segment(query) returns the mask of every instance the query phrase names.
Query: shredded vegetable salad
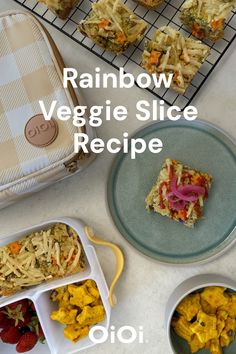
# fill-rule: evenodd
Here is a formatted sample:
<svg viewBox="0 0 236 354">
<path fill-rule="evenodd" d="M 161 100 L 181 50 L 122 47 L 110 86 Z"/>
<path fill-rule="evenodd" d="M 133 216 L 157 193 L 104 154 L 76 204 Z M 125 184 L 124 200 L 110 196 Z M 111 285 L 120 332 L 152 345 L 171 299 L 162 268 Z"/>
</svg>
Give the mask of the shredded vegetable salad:
<svg viewBox="0 0 236 354">
<path fill-rule="evenodd" d="M 30 286 L 39 284 L 44 281 L 53 279 L 75 273 L 81 271 L 85 268 L 85 262 L 83 250 L 77 234 L 72 228 L 64 224 L 55 224 L 51 228 L 34 233 L 12 243 L 0 248 L 0 296 L 10 295 L 22 289 Z"/>
</svg>

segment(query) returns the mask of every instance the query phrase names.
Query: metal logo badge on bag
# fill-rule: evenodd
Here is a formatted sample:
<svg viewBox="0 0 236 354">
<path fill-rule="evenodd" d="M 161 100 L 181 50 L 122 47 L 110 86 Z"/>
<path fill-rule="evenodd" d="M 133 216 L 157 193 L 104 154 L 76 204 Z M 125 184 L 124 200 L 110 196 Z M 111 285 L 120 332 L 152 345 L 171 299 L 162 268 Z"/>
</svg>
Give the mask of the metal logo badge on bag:
<svg viewBox="0 0 236 354">
<path fill-rule="evenodd" d="M 56 139 L 58 135 L 59 127 L 58 129 L 58 124 L 55 119 L 52 118 L 49 122 L 45 120 L 43 115 L 39 114 L 34 116 L 27 122 L 25 129 L 25 136 L 28 142 L 32 145 L 38 147 L 46 147 L 52 144 Z"/>
</svg>

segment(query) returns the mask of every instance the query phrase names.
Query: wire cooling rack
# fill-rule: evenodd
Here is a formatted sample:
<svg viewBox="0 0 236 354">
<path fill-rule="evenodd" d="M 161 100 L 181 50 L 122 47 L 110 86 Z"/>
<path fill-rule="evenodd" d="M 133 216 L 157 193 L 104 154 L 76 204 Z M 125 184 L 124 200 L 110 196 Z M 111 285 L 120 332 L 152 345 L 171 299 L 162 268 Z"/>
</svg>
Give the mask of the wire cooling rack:
<svg viewBox="0 0 236 354">
<path fill-rule="evenodd" d="M 87 16 L 91 9 L 92 0 L 82 0 L 72 12 L 67 20 L 63 21 L 56 17 L 51 11 L 47 10 L 45 5 L 34 0 L 14 0 L 46 21 L 79 44 L 86 48 L 109 64 L 118 69 L 124 66 L 124 70 L 136 76 L 143 71 L 140 65 L 145 39 L 151 39 L 153 32 L 159 27 L 169 25 L 178 30 L 186 36 L 191 37 L 190 33 L 184 29 L 179 19 L 179 14 L 180 8 L 184 0 L 167 0 L 158 8 L 154 10 L 149 10 L 144 7 L 139 5 L 132 0 L 125 1 L 129 8 L 133 10 L 137 15 L 145 20 L 148 24 L 148 29 L 144 38 L 141 42 L 136 45 L 131 46 L 124 54 L 117 56 L 103 49 L 96 45 L 89 39 L 81 34 L 77 29 L 79 22 Z M 224 38 L 214 44 L 210 42 L 205 42 L 211 49 L 211 53 L 199 71 L 194 78 L 183 96 L 179 95 L 171 89 L 150 87 L 147 90 L 151 92 L 156 96 L 163 100 L 170 105 L 176 104 L 183 110 L 193 99 L 214 69 L 236 37 L 236 11 L 231 13 L 225 27 L 225 34 Z"/>
</svg>

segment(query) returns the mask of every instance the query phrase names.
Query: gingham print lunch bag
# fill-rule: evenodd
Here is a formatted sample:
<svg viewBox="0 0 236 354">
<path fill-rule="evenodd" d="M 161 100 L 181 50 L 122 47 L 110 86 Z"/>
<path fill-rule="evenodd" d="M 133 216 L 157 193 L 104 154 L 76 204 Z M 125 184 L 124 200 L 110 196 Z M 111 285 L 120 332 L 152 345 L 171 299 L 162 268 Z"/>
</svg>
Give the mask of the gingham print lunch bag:
<svg viewBox="0 0 236 354">
<path fill-rule="evenodd" d="M 60 106 L 65 105 L 71 107 L 72 111 L 74 106 L 78 105 L 79 101 L 72 87 L 63 88 L 63 79 L 62 75 L 64 63 L 52 39 L 44 27 L 30 13 L 20 12 L 0 14 L 0 208 L 4 207 L 57 181 L 80 171 L 93 159 L 92 155 L 80 153 L 74 154 L 74 133 L 88 129 L 86 133 L 92 137 L 94 133 L 88 125 L 83 128 L 76 128 L 71 121 L 60 121 L 57 118 L 47 123 L 43 118 L 39 102 L 41 99 L 48 111 L 53 100 L 57 100 Z"/>
</svg>

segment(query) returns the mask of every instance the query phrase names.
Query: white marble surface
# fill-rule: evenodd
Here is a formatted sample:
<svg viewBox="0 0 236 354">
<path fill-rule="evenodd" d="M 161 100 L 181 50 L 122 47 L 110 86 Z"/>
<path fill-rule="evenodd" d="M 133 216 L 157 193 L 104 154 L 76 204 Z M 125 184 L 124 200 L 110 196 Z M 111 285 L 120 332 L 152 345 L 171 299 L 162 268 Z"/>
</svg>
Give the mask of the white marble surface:
<svg viewBox="0 0 236 354">
<path fill-rule="evenodd" d="M 181 281 L 195 274 L 214 272 L 234 277 L 236 273 L 236 247 L 226 254 L 211 263 L 199 266 L 177 267 L 165 266 L 143 257 L 127 244 L 116 229 L 107 211 L 105 197 L 108 174 L 113 157 L 106 152 L 98 157 L 90 167 L 79 176 L 75 176 L 59 183 L 35 195 L 0 212 L 1 236 L 54 217 L 63 215 L 79 217 L 96 228 L 99 233 L 119 244 L 124 250 L 126 261 L 125 270 L 116 292 L 119 303 L 113 311 L 112 318 L 112 324 L 118 327 L 128 324 L 137 328 L 141 324 L 144 328 L 144 333 L 147 343 L 143 344 L 135 343 L 127 345 L 118 343 L 114 344 L 106 343 L 86 351 L 83 353 L 98 354 L 108 353 L 165 354 L 172 354 L 167 343 L 165 330 L 163 324 L 165 307 L 168 296 Z M 194 101 L 199 111 L 199 117 L 209 121 L 215 123 L 236 138 L 236 65 L 235 42 Z M 100 104 L 107 99 L 111 99 L 114 105 L 122 104 L 125 100 L 129 109 L 129 118 L 123 123 L 106 122 L 98 130 L 98 135 L 104 139 L 114 136 L 121 137 L 122 132 L 126 130 L 130 133 L 142 125 L 134 118 L 134 111 L 135 103 L 140 99 L 153 100 L 153 96 L 147 92 L 136 87 L 129 90 L 119 90 L 93 89 L 83 90 L 83 94 L 89 105 Z M 100 66 L 103 71 L 112 71 L 111 67 L 51 27 L 47 27 L 55 40 L 63 56 L 68 67 L 80 68 L 80 72 L 93 72 L 95 66 Z M 111 279 L 114 266 L 114 260 L 112 255 L 103 249 L 97 249 L 108 283 Z M 10 0 L 0 0 L 0 11 L 18 8 L 17 4 Z"/>
</svg>

